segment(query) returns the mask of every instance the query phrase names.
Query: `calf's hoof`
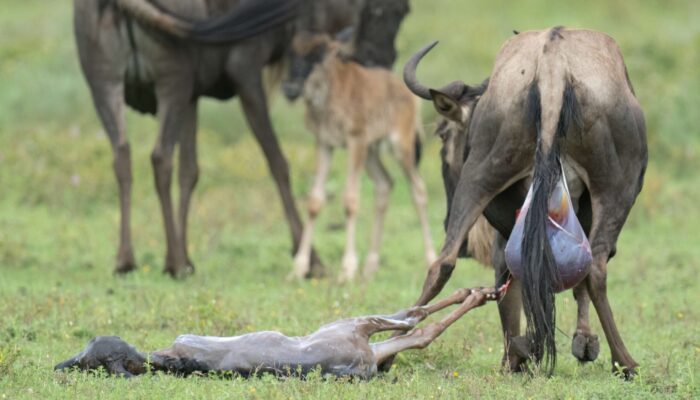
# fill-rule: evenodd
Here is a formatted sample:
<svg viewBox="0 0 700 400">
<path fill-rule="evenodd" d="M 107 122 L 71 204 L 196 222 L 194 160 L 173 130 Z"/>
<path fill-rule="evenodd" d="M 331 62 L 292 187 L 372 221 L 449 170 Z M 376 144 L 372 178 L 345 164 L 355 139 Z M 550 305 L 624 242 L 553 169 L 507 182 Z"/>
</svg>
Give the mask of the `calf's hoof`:
<svg viewBox="0 0 700 400">
<path fill-rule="evenodd" d="M 571 351 L 574 356 L 582 363 L 594 361 L 598 357 L 600 350 L 600 344 L 597 335 L 587 335 L 581 332 L 576 332 L 572 340 L 572 346 Z"/>
<path fill-rule="evenodd" d="M 316 252 L 312 250 L 310 265 L 310 267 L 307 273 L 303 278 L 310 279 L 314 278 L 318 279 L 326 277 L 326 270 L 325 266 Z"/>
<path fill-rule="evenodd" d="M 379 266 L 379 254 L 370 254 L 365 261 L 363 268 L 363 281 L 370 281 L 377 271 Z"/>
</svg>

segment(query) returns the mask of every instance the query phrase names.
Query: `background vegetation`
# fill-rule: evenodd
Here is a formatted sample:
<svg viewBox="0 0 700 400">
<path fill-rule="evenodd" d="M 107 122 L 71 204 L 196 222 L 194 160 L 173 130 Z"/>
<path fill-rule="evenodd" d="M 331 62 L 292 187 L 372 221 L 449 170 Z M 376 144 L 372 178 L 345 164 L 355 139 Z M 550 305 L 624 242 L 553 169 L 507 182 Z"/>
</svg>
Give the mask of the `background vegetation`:
<svg viewBox="0 0 700 400">
<path fill-rule="evenodd" d="M 435 38 L 442 42 L 418 72 L 421 79 L 436 85 L 457 78 L 476 83 L 487 76 L 498 48 L 512 31 L 561 25 L 599 29 L 612 35 L 619 42 L 647 118 L 651 161 L 643 191 L 618 244 L 618 255 L 610 265 L 608 286 L 617 321 L 630 350 L 641 364 L 639 378 L 630 384 L 610 375 L 610 356 L 604 339 L 599 359 L 590 365 L 578 365 L 568 353 L 575 322 L 575 303 L 569 293 L 558 296 L 559 364 L 552 379 L 500 373 L 500 329 L 495 306 L 489 305 L 465 317 L 425 351 L 403 353 L 390 373 L 369 382 L 350 383 L 313 377 L 307 380 L 187 378 L 151 376 L 128 381 L 52 372 L 53 365 L 80 350 L 93 335 L 118 334 L 144 351 L 164 347 L 179 333 L 231 335 L 269 328 L 300 335 L 338 317 L 391 311 L 410 305 L 417 297 L 425 274 L 418 227 L 406 186 L 393 162 L 391 170 L 397 181 L 388 217 L 382 267 L 372 283 L 338 286 L 330 279 L 287 284 L 283 279 L 291 267 L 289 238 L 277 196 L 260 152 L 235 102 L 203 102 L 199 137 L 202 172 L 191 215 L 191 251 L 198 272 L 186 281 L 173 281 L 161 273 L 164 249 L 161 220 L 148 158 L 157 128 L 153 120 L 133 113 L 127 115 L 134 162 L 133 232 L 139 271 L 123 279 L 112 276 L 118 224 L 117 188 L 111 167 L 111 151 L 95 115 L 77 64 L 71 28 L 71 7 L 68 1 L 3 0 L 0 10 L 0 350 L 0 397 L 5 398 L 333 398 L 638 398 L 665 397 L 698 398 L 700 348 L 698 298 L 700 187 L 698 178 L 700 114 L 700 3 L 690 0 L 591 0 L 585 1 L 415 0 L 398 38 L 399 66 L 411 52 Z M 293 170 L 294 193 L 301 199 L 309 187 L 313 161 L 312 139 L 302 125 L 302 108 L 277 98 L 272 116 Z M 344 221 L 340 201 L 344 157 L 339 156 L 328 189 L 337 199 L 323 212 L 317 243 L 332 276 L 338 271 L 343 243 L 343 232 L 333 228 Z M 426 145 L 421 169 L 430 190 L 430 216 L 436 243 L 441 244 L 444 203 L 439 171 L 437 142 L 430 137 L 436 117 L 428 105 L 424 105 Z M 457 287 L 491 284 L 492 272 L 471 262 L 461 262 L 445 292 Z M 368 235 L 371 213 L 364 207 L 360 227 L 363 240 Z M 371 205 L 371 188 L 365 179 L 362 202 Z M 594 332 L 603 333 L 593 313 Z"/>
</svg>

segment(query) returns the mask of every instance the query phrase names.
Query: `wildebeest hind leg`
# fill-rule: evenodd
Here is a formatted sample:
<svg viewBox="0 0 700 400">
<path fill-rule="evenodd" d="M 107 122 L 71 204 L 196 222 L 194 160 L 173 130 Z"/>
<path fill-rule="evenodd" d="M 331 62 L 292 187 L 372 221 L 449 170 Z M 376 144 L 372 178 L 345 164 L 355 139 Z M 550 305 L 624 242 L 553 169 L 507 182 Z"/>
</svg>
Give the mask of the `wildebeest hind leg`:
<svg viewBox="0 0 700 400">
<path fill-rule="evenodd" d="M 160 201 L 165 230 L 167 244 L 164 271 L 174 277 L 182 277 L 193 272 L 193 267 L 188 264 L 186 253 L 175 223 L 171 190 L 174 148 L 180 138 L 193 132 L 194 128 L 196 108 L 192 98 L 191 88 L 187 85 L 188 80 L 186 75 L 169 79 L 163 78 L 157 82 L 156 91 L 158 102 L 158 117 L 160 124 L 160 132 L 151 155 L 151 159 L 154 172 L 155 184 Z"/>
<path fill-rule="evenodd" d="M 619 332 L 608 300 L 606 283 L 608 258 L 619 234 L 636 195 L 636 188 L 625 188 L 628 190 L 619 190 L 625 185 L 611 185 L 609 190 L 599 194 L 592 191 L 593 220 L 590 237 L 593 260 L 590 272 L 586 279 L 587 289 L 596 310 L 610 348 L 614 373 L 620 372 L 627 378 L 633 375 L 638 364 L 628 352 Z"/>
<path fill-rule="evenodd" d="M 502 366 L 512 372 L 520 372 L 524 370 L 525 364 L 530 355 L 521 356 L 519 352 L 512 350 L 513 339 L 520 336 L 520 323 L 522 308 L 521 283 L 519 279 L 513 277 L 506 294 L 498 301 L 498 310 L 502 326 L 504 345 L 504 351 L 502 361 Z M 506 240 L 499 234 L 495 234 L 495 239 L 492 256 L 495 273 L 496 288 L 506 283 L 509 275 L 506 263 L 504 250 L 506 245 Z"/>
<path fill-rule="evenodd" d="M 599 343 L 597 335 L 592 335 L 589 320 L 589 311 L 590 299 L 585 281 L 575 287 L 573 291 L 577 306 L 578 311 L 577 316 L 577 324 L 576 331 L 572 340 L 572 354 L 581 362 L 587 362 L 594 361 L 598 356 L 600 349 Z"/>
<path fill-rule="evenodd" d="M 178 175 L 180 192 L 178 220 L 177 226 L 178 230 L 179 243 L 185 256 L 185 265 L 194 269 L 194 265 L 189 256 L 187 236 L 188 228 L 188 216 L 192 192 L 198 180 L 199 174 L 199 169 L 197 159 L 196 137 L 197 119 L 196 103 L 193 102 L 192 106 L 186 108 L 186 112 L 183 116 L 182 133 L 180 139 Z"/>
</svg>

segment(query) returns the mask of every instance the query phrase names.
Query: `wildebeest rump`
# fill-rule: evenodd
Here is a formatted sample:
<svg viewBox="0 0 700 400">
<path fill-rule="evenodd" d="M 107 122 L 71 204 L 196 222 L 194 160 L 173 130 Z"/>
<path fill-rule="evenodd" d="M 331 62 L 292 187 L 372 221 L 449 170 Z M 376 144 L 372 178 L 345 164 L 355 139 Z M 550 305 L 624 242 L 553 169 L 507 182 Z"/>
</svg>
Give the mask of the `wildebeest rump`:
<svg viewBox="0 0 700 400">
<path fill-rule="evenodd" d="M 75 356 L 56 365 L 55 369 L 62 370 L 74 367 L 83 370 L 95 370 L 101 367 L 108 373 L 126 377 L 143 374 L 149 371 L 161 371 L 178 375 L 188 375 L 195 372 L 228 372 L 246 376 L 270 373 L 279 376 L 304 376 L 313 370 L 319 370 L 323 374 L 354 377 L 366 379 L 377 373 L 377 364 L 400 351 L 425 348 L 453 323 L 469 311 L 499 297 L 503 290 L 482 289 L 460 289 L 451 295 L 431 305 L 410 308 L 391 315 L 377 315 L 344 319 L 324 325 L 315 332 L 306 336 L 289 337 L 275 331 L 261 331 L 233 337 L 219 337 L 188 335 L 180 335 L 171 347 L 144 355 L 117 336 L 103 336 L 92 339 L 84 351 Z M 431 314 L 453 305 L 459 306 L 440 320 L 416 329 L 417 324 Z M 401 331 L 404 335 L 375 343 L 369 342 L 371 336 L 381 331 Z"/>
<path fill-rule="evenodd" d="M 593 255 L 591 273 L 573 290 L 580 309 L 573 352 L 584 361 L 595 353 L 596 343 L 588 325 L 588 304 L 592 299 L 611 349 L 613 366 L 631 375 L 637 364 L 626 349 L 614 321 L 606 290 L 607 262 L 614 254 L 617 237 L 641 188 L 647 161 L 646 130 L 642 111 L 636 99 L 618 46 L 608 35 L 588 30 L 569 30 L 558 27 L 549 30 L 522 32 L 508 40 L 498 54 L 486 89 L 472 108 L 460 104 L 459 98 L 469 87 L 460 82 L 454 82 L 442 89 L 429 89 L 415 80 L 415 68 L 418 61 L 432 46 L 423 49 L 406 64 L 407 83 L 417 95 L 433 101 L 438 111 L 468 132 L 460 150 L 463 160 L 445 183 L 454 187 L 454 195 L 450 206 L 446 238 L 438 261 L 432 265 L 417 304 L 424 304 L 439 292 L 451 274 L 467 231 L 482 212 L 504 238 L 508 237 L 532 177 L 534 196 L 526 221 L 522 248 L 526 274 L 522 284 L 524 308 L 528 323 L 527 338 L 535 359 L 544 362 L 547 372 L 554 366 L 556 350 L 554 346 L 555 320 L 553 285 L 557 278 L 545 230 L 548 197 L 561 172 L 559 162 L 563 162 L 579 219 L 589 238 Z M 520 300 L 512 295 L 503 300 L 509 305 L 502 314 L 507 346 L 519 332 Z M 511 368 L 520 366 L 520 360 L 508 360 Z"/>
<path fill-rule="evenodd" d="M 288 166 L 275 135 L 268 113 L 262 74 L 264 67 L 278 64 L 285 55 L 294 30 L 301 24 L 303 28 L 333 33 L 356 22 L 362 1 L 329 0 L 325 1 L 307 0 L 74 0 L 74 28 L 81 65 L 91 91 L 94 104 L 112 146 L 114 157 L 114 170 L 118 181 L 121 212 L 120 237 L 116 272 L 127 272 L 135 268 L 130 226 L 131 192 L 131 154 L 124 121 L 124 102 L 140 111 L 155 114 L 160 122 L 160 130 L 151 157 L 166 232 L 165 272 L 179 277 L 194 270 L 187 249 L 187 219 L 191 194 L 198 178 L 196 142 L 197 100 L 202 96 L 226 99 L 238 95 L 248 123 L 262 149 L 279 192 L 296 251 L 301 234 L 302 226 L 290 189 Z M 180 143 L 178 176 L 180 196 L 179 208 L 175 210 L 170 192 L 174 147 Z M 318 268 L 320 264 L 314 253 L 313 265 Z"/>
</svg>

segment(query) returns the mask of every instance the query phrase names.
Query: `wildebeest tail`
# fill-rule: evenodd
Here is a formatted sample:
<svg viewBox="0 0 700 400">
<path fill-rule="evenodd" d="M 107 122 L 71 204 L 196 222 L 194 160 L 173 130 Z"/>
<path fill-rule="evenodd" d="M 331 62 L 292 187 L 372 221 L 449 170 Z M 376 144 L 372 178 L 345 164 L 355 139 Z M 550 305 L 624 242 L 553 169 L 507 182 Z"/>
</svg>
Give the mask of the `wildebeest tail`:
<svg viewBox="0 0 700 400">
<path fill-rule="evenodd" d="M 219 17 L 200 21 L 196 21 L 183 16 L 179 16 L 163 7 L 155 0 L 115 0 L 116 4 L 136 19 L 142 22 L 180 38 L 188 38 L 196 41 L 208 43 L 223 43 L 237 41 L 257 35 L 283 23 L 296 16 L 298 11 L 299 0 L 245 0 L 227 13 Z"/>
<path fill-rule="evenodd" d="M 421 160 L 422 152 L 422 141 L 419 132 L 416 132 L 414 143 L 414 155 L 415 165 L 418 166 Z"/>
<path fill-rule="evenodd" d="M 531 202 L 525 218 L 521 251 L 524 269 L 522 290 L 525 314 L 528 322 L 527 334 L 535 360 L 543 366 L 546 374 L 551 374 L 556 361 L 555 332 L 555 298 L 553 288 L 558 286 L 559 275 L 546 231 L 549 198 L 561 175 L 560 156 L 560 144 L 572 123 L 580 126 L 580 111 L 571 82 L 567 77 L 561 76 L 562 82 L 544 85 L 536 79 L 530 87 L 527 100 L 527 115 L 530 125 L 537 133 L 537 140 Z M 561 96 L 547 96 L 551 103 L 543 102 L 542 90 L 552 91 L 557 89 Z"/>
</svg>

